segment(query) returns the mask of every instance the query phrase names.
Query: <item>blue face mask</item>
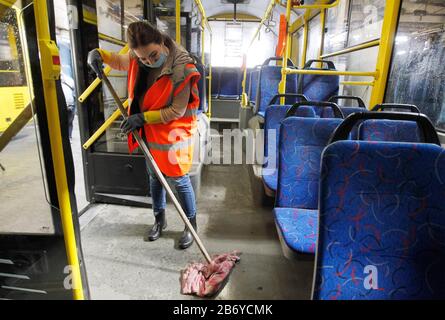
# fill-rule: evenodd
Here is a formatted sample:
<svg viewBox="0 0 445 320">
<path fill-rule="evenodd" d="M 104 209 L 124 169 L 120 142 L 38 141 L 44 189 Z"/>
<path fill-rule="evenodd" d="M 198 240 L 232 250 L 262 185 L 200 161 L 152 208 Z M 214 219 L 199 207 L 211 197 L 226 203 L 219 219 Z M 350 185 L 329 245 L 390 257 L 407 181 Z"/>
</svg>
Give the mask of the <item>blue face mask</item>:
<svg viewBox="0 0 445 320">
<path fill-rule="evenodd" d="M 152 69 L 161 67 L 165 62 L 167 58 L 167 56 L 165 53 L 161 52 L 159 58 L 155 63 L 151 64 L 146 64 L 140 61 L 140 64 L 145 68 Z"/>
</svg>

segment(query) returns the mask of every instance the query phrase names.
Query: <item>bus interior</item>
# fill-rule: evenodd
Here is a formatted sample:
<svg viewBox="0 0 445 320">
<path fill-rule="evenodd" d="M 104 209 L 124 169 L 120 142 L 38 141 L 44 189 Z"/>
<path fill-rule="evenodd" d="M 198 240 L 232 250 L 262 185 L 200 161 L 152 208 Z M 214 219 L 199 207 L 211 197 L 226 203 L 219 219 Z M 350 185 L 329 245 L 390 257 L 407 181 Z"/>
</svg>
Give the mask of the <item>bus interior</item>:
<svg viewBox="0 0 445 320">
<path fill-rule="evenodd" d="M 157 242 L 147 241 L 147 233 L 154 221 L 146 161 L 141 150 L 129 154 L 126 135 L 120 129 L 123 118 L 110 92 L 88 65 L 87 54 L 96 47 L 119 53 L 128 53 L 127 30 L 129 23 L 146 19 L 190 53 L 199 72 L 199 104 L 192 166 L 189 173 L 197 200 L 198 234 L 211 254 L 240 250 L 241 258 L 224 288 L 212 300 L 320 300 L 445 299 L 445 2 L 441 0 L 17 0 L 0 0 L 0 299 L 125 299 L 200 299 L 180 292 L 179 273 L 189 262 L 203 260 L 196 243 L 184 251 L 176 245 L 184 226 L 171 201 L 167 202 L 168 227 Z M 105 64 L 104 70 L 123 104 L 128 107 L 127 71 L 110 70 Z"/>
</svg>

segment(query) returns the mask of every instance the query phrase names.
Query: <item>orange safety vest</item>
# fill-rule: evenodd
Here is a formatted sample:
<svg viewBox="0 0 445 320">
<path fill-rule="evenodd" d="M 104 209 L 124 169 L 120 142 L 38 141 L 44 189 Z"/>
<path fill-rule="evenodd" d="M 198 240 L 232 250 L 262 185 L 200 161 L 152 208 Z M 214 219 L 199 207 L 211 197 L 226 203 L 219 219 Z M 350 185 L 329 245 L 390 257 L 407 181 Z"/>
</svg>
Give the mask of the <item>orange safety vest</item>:
<svg viewBox="0 0 445 320">
<path fill-rule="evenodd" d="M 175 177 L 182 176 L 188 173 L 192 165 L 194 144 L 194 136 L 197 126 L 197 112 L 199 105 L 199 97 L 197 83 L 201 75 L 193 64 L 187 64 L 185 67 L 185 78 L 181 83 L 174 84 L 170 74 L 163 75 L 145 92 L 140 112 L 158 110 L 165 107 L 189 82 L 191 87 L 190 98 L 184 116 L 168 123 L 150 124 L 146 124 L 139 132 L 142 137 L 142 132 L 144 132 L 148 146 L 152 155 L 163 174 L 170 177 Z M 136 59 L 131 59 L 128 74 L 128 85 L 129 99 L 132 101 L 134 97 L 134 89 L 139 66 Z M 131 153 L 139 146 L 132 135 L 128 135 L 128 140 L 129 152 Z M 131 110 L 129 106 L 128 113 L 130 116 Z"/>
</svg>

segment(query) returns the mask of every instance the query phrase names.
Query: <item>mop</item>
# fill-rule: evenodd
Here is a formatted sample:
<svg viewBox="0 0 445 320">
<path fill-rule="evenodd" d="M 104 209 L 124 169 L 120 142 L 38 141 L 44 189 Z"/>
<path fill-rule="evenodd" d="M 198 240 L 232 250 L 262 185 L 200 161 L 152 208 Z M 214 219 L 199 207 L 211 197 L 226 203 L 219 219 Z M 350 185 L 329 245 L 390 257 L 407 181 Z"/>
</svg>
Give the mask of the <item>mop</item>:
<svg viewBox="0 0 445 320">
<path fill-rule="evenodd" d="M 150 152 L 148 147 L 136 128 L 132 133 L 139 145 L 145 157 L 169 196 L 183 221 L 191 233 L 207 263 L 190 263 L 181 273 L 180 281 L 182 294 L 186 294 L 195 295 L 201 297 L 210 297 L 221 291 L 221 290 L 227 282 L 229 276 L 236 263 L 240 260 L 238 251 L 217 255 L 211 258 L 198 235 L 193 228 L 181 206 L 159 168 Z M 100 67 L 95 69 L 101 71 L 96 75 L 106 84 L 125 120 L 128 116 L 119 97 L 107 77 Z"/>
</svg>

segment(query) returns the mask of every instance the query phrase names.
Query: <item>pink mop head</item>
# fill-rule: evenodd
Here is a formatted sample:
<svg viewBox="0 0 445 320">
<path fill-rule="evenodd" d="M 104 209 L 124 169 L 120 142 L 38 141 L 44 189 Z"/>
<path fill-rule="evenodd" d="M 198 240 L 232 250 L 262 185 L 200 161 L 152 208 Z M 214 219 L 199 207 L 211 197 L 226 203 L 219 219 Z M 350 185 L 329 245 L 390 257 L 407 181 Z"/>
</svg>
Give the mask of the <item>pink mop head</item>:
<svg viewBox="0 0 445 320">
<path fill-rule="evenodd" d="M 214 256 L 210 264 L 198 263 L 191 263 L 185 269 L 181 271 L 181 294 L 194 294 L 200 297 L 207 297 L 212 296 L 219 291 L 235 265 L 240 259 L 240 252 L 236 251 Z"/>
</svg>

